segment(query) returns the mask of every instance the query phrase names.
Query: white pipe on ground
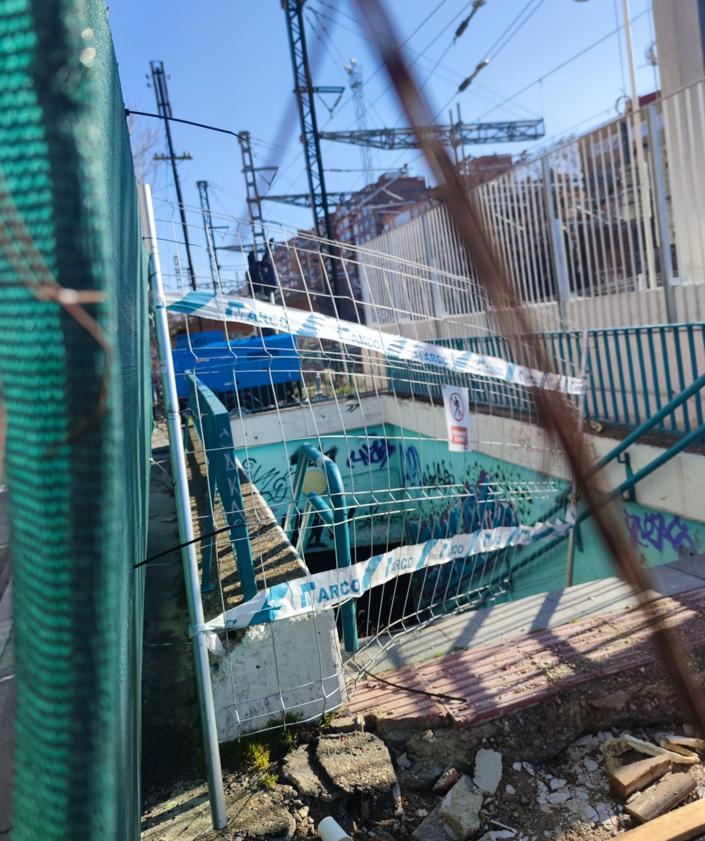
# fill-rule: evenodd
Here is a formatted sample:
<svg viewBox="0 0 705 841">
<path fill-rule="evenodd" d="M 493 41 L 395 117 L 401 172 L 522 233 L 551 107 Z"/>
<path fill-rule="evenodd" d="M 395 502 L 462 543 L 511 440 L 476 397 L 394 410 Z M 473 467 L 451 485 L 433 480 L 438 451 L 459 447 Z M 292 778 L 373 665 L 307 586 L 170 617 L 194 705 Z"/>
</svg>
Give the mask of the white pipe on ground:
<svg viewBox="0 0 705 841">
<path fill-rule="evenodd" d="M 332 817 L 326 817 L 318 824 L 318 833 L 322 841 L 352 841 L 351 837 L 344 830 Z"/>
</svg>

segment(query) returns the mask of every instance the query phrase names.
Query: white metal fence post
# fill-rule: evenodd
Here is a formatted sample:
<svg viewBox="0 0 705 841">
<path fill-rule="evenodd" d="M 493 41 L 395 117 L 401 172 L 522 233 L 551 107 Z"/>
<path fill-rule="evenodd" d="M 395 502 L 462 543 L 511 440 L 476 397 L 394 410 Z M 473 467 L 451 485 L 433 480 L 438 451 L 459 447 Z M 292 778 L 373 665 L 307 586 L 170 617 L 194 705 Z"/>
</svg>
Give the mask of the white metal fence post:
<svg viewBox="0 0 705 841">
<path fill-rule="evenodd" d="M 673 265 L 671 251 L 671 244 L 670 223 L 667 202 L 667 192 L 665 171 L 657 107 L 653 104 L 647 107 L 649 146 L 651 152 L 653 176 L 654 205 L 659 237 L 659 252 L 664 291 L 666 312 L 669 323 L 676 322 L 675 304 L 673 293 Z"/>
<path fill-rule="evenodd" d="M 184 446 L 181 434 L 180 414 L 170 342 L 167 316 L 150 185 L 142 185 L 143 220 L 146 242 L 152 261 L 150 276 L 151 306 L 154 317 L 168 426 L 169 445 L 175 492 L 179 537 L 183 546 L 181 550 L 190 623 L 189 633 L 192 641 L 212 820 L 214 829 L 223 829 L 228 823 L 225 801 L 217 733 L 217 728 L 208 654 L 203 628 L 205 623 L 201 595 L 197 559 L 193 531 Z"/>
<path fill-rule="evenodd" d="M 435 255 L 433 249 L 433 242 L 430 235 L 429 226 L 428 213 L 423 213 L 421 218 L 424 246 L 424 251 L 427 265 L 431 268 L 431 291 L 433 316 L 438 319 L 444 318 L 446 314 L 439 286 Z"/>
<path fill-rule="evenodd" d="M 562 329 L 566 326 L 566 301 L 569 296 L 569 285 L 567 260 L 561 222 L 557 215 L 553 191 L 551 173 L 548 156 L 546 154 L 541 160 L 546 206 L 551 259 L 556 283 L 556 296 L 560 320 Z"/>
</svg>

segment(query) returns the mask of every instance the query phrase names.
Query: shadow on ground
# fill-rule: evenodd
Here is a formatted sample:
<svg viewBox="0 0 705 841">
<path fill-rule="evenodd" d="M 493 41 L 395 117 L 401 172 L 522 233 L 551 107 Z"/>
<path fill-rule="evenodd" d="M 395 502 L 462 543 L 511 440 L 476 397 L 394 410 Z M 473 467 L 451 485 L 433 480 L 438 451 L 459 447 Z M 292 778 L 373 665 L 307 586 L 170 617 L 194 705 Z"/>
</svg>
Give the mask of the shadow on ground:
<svg viewBox="0 0 705 841">
<path fill-rule="evenodd" d="M 143 798 L 150 801 L 179 781 L 203 777 L 199 715 L 191 645 L 188 635 L 188 616 L 180 552 L 175 550 L 147 565 L 145 582 L 144 651 L 142 689 L 142 736 L 143 740 L 142 773 Z M 151 470 L 148 557 L 178 544 L 179 540 L 174 499 L 169 472 L 168 449 L 153 450 L 154 463 Z"/>
</svg>

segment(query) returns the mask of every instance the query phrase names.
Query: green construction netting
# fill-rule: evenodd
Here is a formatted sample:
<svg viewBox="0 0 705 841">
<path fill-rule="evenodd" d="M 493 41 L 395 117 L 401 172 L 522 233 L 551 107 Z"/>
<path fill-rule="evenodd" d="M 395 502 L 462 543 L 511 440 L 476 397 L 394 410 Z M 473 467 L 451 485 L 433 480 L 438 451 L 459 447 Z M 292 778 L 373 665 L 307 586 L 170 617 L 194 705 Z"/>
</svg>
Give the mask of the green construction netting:
<svg viewBox="0 0 705 841">
<path fill-rule="evenodd" d="M 151 408 L 147 308 L 147 264 L 141 241 L 134 177 L 116 64 L 103 0 L 0 0 L 0 388 L 7 412 L 6 479 L 10 496 L 11 550 L 15 626 L 17 707 L 12 839 L 29 839 L 135 839 L 139 837 L 139 695 L 141 662 L 142 576 L 131 568 L 145 553 Z M 71 312 L 51 299 L 57 284 L 68 289 L 101 291 L 105 299 L 83 306 L 101 329 L 97 339 Z M 107 398 L 101 411 L 101 385 L 107 384 Z"/>
</svg>

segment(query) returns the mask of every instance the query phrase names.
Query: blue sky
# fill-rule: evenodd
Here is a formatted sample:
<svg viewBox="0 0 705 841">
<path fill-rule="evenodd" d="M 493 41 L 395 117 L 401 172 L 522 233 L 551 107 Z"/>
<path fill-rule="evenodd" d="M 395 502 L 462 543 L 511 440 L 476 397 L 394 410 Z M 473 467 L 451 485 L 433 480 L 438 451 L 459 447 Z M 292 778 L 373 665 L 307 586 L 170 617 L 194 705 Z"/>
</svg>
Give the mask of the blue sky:
<svg viewBox="0 0 705 841">
<path fill-rule="evenodd" d="M 621 23 L 621 0 L 486 0 L 461 38 L 453 44 L 454 29 L 472 4 L 466 0 L 387 0 L 415 70 L 435 108 L 460 102 L 464 121 L 545 117 L 547 137 L 535 147 L 615 117 L 615 103 L 629 87 L 623 33 L 609 36 Z M 237 130 L 248 129 L 253 136 L 258 163 L 280 166 L 271 192 L 306 192 L 306 180 L 293 103 L 292 76 L 284 13 L 278 0 L 123 0 L 110 4 L 110 18 L 126 105 L 138 110 L 155 111 L 154 91 L 146 85 L 150 59 L 165 61 L 174 115 Z M 404 124 L 386 76 L 357 23 L 350 0 L 306 0 L 309 48 L 318 55 L 314 84 L 347 85 L 343 63 L 354 56 L 362 66 L 369 127 Z M 194 160 L 180 164 L 186 203 L 197 205 L 196 180 L 209 180 L 214 209 L 238 218 L 245 214 L 244 189 L 239 148 L 235 139 L 188 127 L 174 126 L 177 152 L 190 151 Z M 655 89 L 659 83 L 644 53 L 654 38 L 650 0 L 631 0 L 639 93 Z M 327 143 L 323 145 L 326 169 L 360 168 L 360 155 L 357 147 Z M 331 117 L 321 105 L 318 120 L 332 131 L 355 128 L 353 105 L 348 91 Z M 375 167 L 386 170 L 408 162 L 412 171 L 426 174 L 417 152 L 374 152 Z M 268 202 L 265 207 L 269 219 L 291 225 L 310 226 L 310 212 Z M 346 190 L 361 186 L 360 173 L 328 173 L 328 190 Z M 174 199 L 170 175 L 162 163 L 152 177 L 156 197 Z M 453 97 L 461 80 L 490 52 L 492 62 L 463 94 Z M 157 129 L 156 121 L 137 117 L 132 130 L 137 145 Z M 521 152 L 527 144 L 472 148 L 472 153 Z M 502 42 L 497 40 L 524 9 L 527 22 Z M 605 40 L 579 58 L 568 60 L 606 35 Z M 165 151 L 161 133 L 151 153 Z M 550 73 L 566 60 L 566 67 Z"/>
</svg>

